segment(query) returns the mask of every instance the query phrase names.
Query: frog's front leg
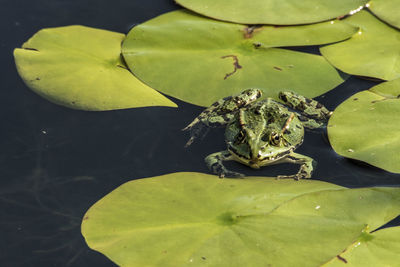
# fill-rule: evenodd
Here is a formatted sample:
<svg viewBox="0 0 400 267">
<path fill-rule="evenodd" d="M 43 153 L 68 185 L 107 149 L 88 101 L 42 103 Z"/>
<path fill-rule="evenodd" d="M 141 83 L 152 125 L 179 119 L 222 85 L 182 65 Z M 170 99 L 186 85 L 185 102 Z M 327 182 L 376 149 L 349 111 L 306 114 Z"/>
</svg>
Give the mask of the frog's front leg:
<svg viewBox="0 0 400 267">
<path fill-rule="evenodd" d="M 205 158 L 205 160 L 206 164 L 211 171 L 216 174 L 221 178 L 226 177 L 243 177 L 244 175 L 240 173 L 234 172 L 227 170 L 223 164 L 223 161 L 233 160 L 233 158 L 230 152 L 226 150 L 224 151 L 218 152 L 211 154 Z"/>
<path fill-rule="evenodd" d="M 276 177 L 279 179 L 286 179 L 288 178 L 292 179 L 299 180 L 303 178 L 310 178 L 312 174 L 313 170 L 316 165 L 316 161 L 309 157 L 299 154 L 292 152 L 286 157 L 280 161 L 280 163 L 287 162 L 291 163 L 300 164 L 301 165 L 299 170 L 297 174 L 285 176 L 284 175 Z"/>
<path fill-rule="evenodd" d="M 320 121 L 326 121 L 331 116 L 332 112 L 327 109 L 327 108 L 317 101 L 303 96 L 289 91 L 284 91 L 279 93 L 279 97 L 285 104 L 294 109 L 299 111 L 306 116 L 313 118 Z"/>
</svg>

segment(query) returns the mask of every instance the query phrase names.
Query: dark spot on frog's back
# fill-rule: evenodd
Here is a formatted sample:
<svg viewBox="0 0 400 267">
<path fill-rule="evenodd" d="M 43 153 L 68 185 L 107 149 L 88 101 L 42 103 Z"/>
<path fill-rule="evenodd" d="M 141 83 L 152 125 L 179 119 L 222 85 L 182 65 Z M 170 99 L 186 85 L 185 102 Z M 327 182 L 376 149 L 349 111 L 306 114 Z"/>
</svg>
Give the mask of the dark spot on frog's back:
<svg viewBox="0 0 400 267">
<path fill-rule="evenodd" d="M 261 115 L 261 109 L 262 107 L 261 106 L 257 106 L 254 110 L 254 114 L 259 115 Z"/>
<path fill-rule="evenodd" d="M 275 66 L 274 65 L 274 69 L 281 71 L 282 71 L 282 68 Z"/>
<path fill-rule="evenodd" d="M 281 92 L 280 94 L 279 92 L 279 97 L 282 101 L 287 102 L 287 96 Z"/>
</svg>

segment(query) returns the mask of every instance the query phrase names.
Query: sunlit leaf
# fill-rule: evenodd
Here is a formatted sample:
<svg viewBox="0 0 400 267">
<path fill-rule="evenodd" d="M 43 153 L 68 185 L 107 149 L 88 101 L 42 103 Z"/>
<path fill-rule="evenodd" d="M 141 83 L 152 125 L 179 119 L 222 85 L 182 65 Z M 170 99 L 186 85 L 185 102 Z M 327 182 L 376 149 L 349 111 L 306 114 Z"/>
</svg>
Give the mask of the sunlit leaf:
<svg viewBox="0 0 400 267">
<path fill-rule="evenodd" d="M 399 79 L 377 85 L 369 90 L 360 92 L 352 96 L 342 103 L 334 112 L 328 123 L 328 134 L 331 145 L 337 153 L 343 156 L 363 161 L 391 172 L 400 173 L 400 98 L 400 79 Z"/>
<path fill-rule="evenodd" d="M 381 19 L 390 24 L 398 28 L 400 28 L 400 1 L 398 0 L 373 0 L 368 3 L 368 5 L 369 9 L 377 16 Z"/>
<path fill-rule="evenodd" d="M 25 43 L 21 49 L 15 49 L 14 55 L 18 71 L 21 76 L 29 87 L 38 94 L 55 103 L 76 109 L 91 110 L 108 110 L 149 106 L 170 106 L 175 107 L 176 105 L 158 92 L 144 84 L 132 75 L 121 59 L 121 43 L 125 37 L 123 34 L 81 26 L 68 26 L 41 30 Z"/>
<path fill-rule="evenodd" d="M 369 0 L 337 0 L 333 1 L 305 0 L 300 1 L 296 0 L 255 0 L 251 1 L 241 0 L 176 0 L 176 2 L 187 8 L 203 15 L 222 20 L 248 24 L 266 24 L 287 25 L 313 23 L 327 20 L 345 15 L 361 7 L 366 4 Z"/>
<path fill-rule="evenodd" d="M 208 106 L 216 100 L 242 91 L 247 88 L 256 87 L 262 89 L 266 96 L 276 97 L 279 91 L 289 89 L 310 97 L 315 97 L 335 87 L 344 81 L 342 76 L 321 56 L 298 52 L 285 49 L 269 48 L 275 46 L 284 46 L 307 45 L 337 41 L 350 37 L 358 29 L 343 24 L 339 21 L 307 26 L 249 28 L 248 26 L 217 21 L 199 16 L 187 11 L 175 11 L 158 17 L 135 27 L 131 30 L 123 44 L 123 54 L 128 65 L 135 75 L 150 86 L 164 93 L 188 102 L 199 105 Z"/>
<path fill-rule="evenodd" d="M 345 251 L 339 255 L 334 260 L 323 266 L 326 267 L 344 266 L 348 267 L 353 266 L 357 267 L 364 266 L 400 266 L 400 227 L 390 227 L 375 232 L 371 234 L 364 234 Z"/>
<path fill-rule="evenodd" d="M 324 182 L 309 180 L 300 181 L 271 179 L 266 177 L 238 179 L 220 179 L 215 176 L 197 173 L 176 173 L 163 176 L 132 181 L 121 186 L 106 196 L 91 207 L 84 217 L 82 225 L 82 232 L 89 246 L 103 253 L 120 266 L 201 266 L 318 266 L 333 259 L 362 235 L 371 231 L 384 224 L 400 214 L 400 188 L 388 188 L 348 189 Z"/>
<path fill-rule="evenodd" d="M 362 11 L 344 20 L 346 22 L 354 26 L 360 27 L 360 31 L 350 39 L 343 42 L 325 46 L 320 49 L 323 56 L 337 68 L 347 73 L 355 75 L 366 76 L 387 80 L 391 80 L 400 77 L 400 31 L 393 28 L 378 19 L 367 11 Z"/>
</svg>

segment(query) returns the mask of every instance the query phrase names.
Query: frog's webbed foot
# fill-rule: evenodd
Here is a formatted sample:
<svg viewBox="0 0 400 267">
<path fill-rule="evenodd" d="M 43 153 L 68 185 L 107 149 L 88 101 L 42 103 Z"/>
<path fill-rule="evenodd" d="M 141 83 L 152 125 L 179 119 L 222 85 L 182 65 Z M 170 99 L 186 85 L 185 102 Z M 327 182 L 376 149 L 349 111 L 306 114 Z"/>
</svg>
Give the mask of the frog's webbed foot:
<svg viewBox="0 0 400 267">
<path fill-rule="evenodd" d="M 322 126 L 329 118 L 331 116 L 332 112 L 327 109 L 327 108 L 317 101 L 297 94 L 289 91 L 279 92 L 279 97 L 285 104 L 294 109 L 298 111 L 308 117 L 315 119 L 314 122 L 307 123 L 311 126 L 307 128 L 318 128 Z M 320 124 L 321 126 L 317 127 L 316 124 Z"/>
<path fill-rule="evenodd" d="M 293 152 L 287 156 L 282 162 L 288 162 L 292 163 L 299 164 L 301 165 L 299 170 L 297 174 L 291 175 L 283 175 L 277 176 L 277 179 L 293 179 L 298 180 L 307 178 L 311 178 L 311 177 L 313 170 L 316 166 L 316 161 L 309 157 L 300 154 L 294 153 Z"/>
<path fill-rule="evenodd" d="M 220 151 L 222 152 L 218 152 L 208 155 L 205 159 L 206 164 L 211 171 L 216 174 L 221 178 L 228 177 L 235 178 L 240 177 L 244 177 L 244 175 L 240 173 L 227 170 L 223 164 L 223 161 L 232 160 L 232 157 L 229 151 Z"/>
</svg>

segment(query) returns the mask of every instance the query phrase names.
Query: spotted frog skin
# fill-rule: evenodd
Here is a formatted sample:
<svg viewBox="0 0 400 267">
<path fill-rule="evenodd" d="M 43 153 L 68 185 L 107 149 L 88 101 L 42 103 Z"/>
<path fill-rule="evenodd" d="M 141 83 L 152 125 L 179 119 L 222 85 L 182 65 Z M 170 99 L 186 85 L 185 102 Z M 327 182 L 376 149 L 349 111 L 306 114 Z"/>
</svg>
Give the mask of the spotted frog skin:
<svg viewBox="0 0 400 267">
<path fill-rule="evenodd" d="M 185 146 L 188 146 L 197 138 L 205 135 L 210 127 L 226 127 L 225 136 L 227 150 L 214 153 L 206 157 L 205 161 L 210 170 L 221 177 L 241 177 L 243 174 L 227 170 L 222 161 L 234 160 L 256 169 L 268 165 L 288 162 L 300 165 L 299 171 L 294 175 L 278 176 L 278 178 L 290 178 L 298 180 L 311 177 L 315 161 L 311 158 L 294 152 L 294 150 L 302 144 L 304 136 L 304 127 L 312 129 L 323 127 L 332 113 L 317 101 L 305 97 L 289 91 L 280 92 L 279 97 L 283 104 L 269 98 L 257 101 L 262 96 L 262 91 L 258 89 L 248 89 L 238 95 L 227 97 L 216 102 L 204 111 L 187 126 L 182 130 L 191 132 L 191 137 Z"/>
</svg>

